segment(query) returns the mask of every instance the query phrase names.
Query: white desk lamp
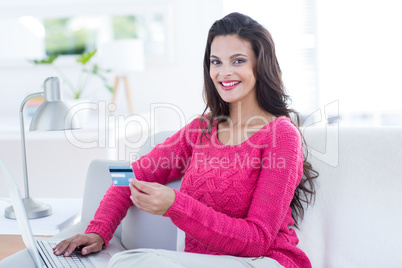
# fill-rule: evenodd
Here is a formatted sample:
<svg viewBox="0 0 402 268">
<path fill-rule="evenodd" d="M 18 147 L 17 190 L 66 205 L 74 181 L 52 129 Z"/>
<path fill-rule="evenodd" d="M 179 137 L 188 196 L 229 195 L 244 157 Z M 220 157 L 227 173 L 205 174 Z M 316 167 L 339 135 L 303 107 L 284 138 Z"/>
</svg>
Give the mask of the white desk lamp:
<svg viewBox="0 0 402 268">
<path fill-rule="evenodd" d="M 81 128 L 73 115 L 69 115 L 69 107 L 63 102 L 61 83 L 60 79 L 56 77 L 49 77 L 44 82 L 44 92 L 34 93 L 27 96 L 23 101 L 20 107 L 20 121 L 21 141 L 23 161 L 24 186 L 25 188 L 25 197 L 23 201 L 27 215 L 29 219 L 44 217 L 52 214 L 52 209 L 50 205 L 32 199 L 29 195 L 29 191 L 27 165 L 25 138 L 25 131 L 23 113 L 25 105 L 30 99 L 41 96 L 45 96 L 45 100 L 43 104 L 39 106 L 32 119 L 29 131 L 55 131 Z M 15 219 L 15 214 L 12 206 L 5 208 L 5 217 Z"/>
<path fill-rule="evenodd" d="M 121 39 L 106 43 L 100 46 L 100 53 L 102 65 L 111 70 L 116 75 L 113 90 L 113 94 L 111 103 L 115 104 L 117 91 L 120 79 L 124 79 L 127 101 L 129 108 L 130 114 L 134 113 L 131 97 L 131 94 L 128 74 L 141 71 L 144 69 L 144 50 L 142 41 L 137 39 Z"/>
</svg>

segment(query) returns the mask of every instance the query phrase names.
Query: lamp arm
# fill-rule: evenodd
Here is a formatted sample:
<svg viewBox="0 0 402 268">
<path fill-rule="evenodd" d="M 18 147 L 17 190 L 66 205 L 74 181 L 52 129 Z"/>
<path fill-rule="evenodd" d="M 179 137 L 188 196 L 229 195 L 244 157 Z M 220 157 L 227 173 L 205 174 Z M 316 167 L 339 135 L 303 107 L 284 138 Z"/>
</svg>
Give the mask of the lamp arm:
<svg viewBox="0 0 402 268">
<path fill-rule="evenodd" d="M 20 122 L 21 142 L 23 162 L 23 172 L 24 178 L 25 198 L 29 200 L 29 191 L 28 178 L 27 165 L 26 152 L 25 135 L 25 131 L 23 114 L 24 108 L 27 102 L 31 99 L 35 97 L 37 97 L 44 96 L 44 92 L 37 92 L 39 93 L 34 93 L 27 96 L 22 102 L 20 108 Z"/>
</svg>

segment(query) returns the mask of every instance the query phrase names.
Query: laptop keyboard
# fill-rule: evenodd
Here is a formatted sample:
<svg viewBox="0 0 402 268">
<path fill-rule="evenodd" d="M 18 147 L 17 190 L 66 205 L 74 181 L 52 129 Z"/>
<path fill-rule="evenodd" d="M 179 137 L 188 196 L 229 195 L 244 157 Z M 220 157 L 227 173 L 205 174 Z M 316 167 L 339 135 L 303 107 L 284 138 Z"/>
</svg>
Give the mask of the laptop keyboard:
<svg viewBox="0 0 402 268">
<path fill-rule="evenodd" d="M 62 255 L 56 256 L 53 252 L 53 248 L 57 244 L 47 241 L 37 240 L 38 245 L 41 249 L 41 255 L 43 259 L 47 266 L 52 265 L 49 267 L 77 267 L 81 268 L 90 267 L 96 267 L 92 263 L 87 256 L 84 256 L 80 254 L 76 254 L 74 251 L 69 257 L 65 257 Z"/>
</svg>

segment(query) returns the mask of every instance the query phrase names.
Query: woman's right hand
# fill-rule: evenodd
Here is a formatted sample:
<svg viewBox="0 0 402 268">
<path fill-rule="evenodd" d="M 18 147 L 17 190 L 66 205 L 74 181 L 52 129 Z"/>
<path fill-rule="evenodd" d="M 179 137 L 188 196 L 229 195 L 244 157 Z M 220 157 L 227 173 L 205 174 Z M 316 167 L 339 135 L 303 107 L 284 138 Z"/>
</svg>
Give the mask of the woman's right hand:
<svg viewBox="0 0 402 268">
<path fill-rule="evenodd" d="M 78 234 L 62 241 L 53 248 L 55 255 L 60 255 L 64 253 L 65 257 L 69 256 L 76 248 L 80 246 L 84 246 L 81 251 L 82 255 L 86 255 L 93 252 L 97 252 L 101 250 L 104 243 L 103 238 L 99 235 L 95 233 L 91 233 L 87 234 Z"/>
</svg>

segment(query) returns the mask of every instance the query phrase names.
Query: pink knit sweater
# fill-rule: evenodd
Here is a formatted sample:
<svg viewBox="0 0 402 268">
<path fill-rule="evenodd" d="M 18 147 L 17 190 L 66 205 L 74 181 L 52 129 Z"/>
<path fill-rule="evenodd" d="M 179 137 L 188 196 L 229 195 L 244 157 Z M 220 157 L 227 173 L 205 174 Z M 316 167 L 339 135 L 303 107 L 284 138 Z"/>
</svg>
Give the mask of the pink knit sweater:
<svg viewBox="0 0 402 268">
<path fill-rule="evenodd" d="M 276 260 L 285 267 L 311 267 L 309 259 L 297 246 L 298 239 L 294 230 L 290 228 L 294 223 L 291 213 L 290 202 L 303 174 L 303 156 L 300 134 L 287 117 L 280 117 L 265 126 L 242 144 L 231 146 L 224 145 L 217 139 L 217 128 L 213 127 L 211 135 L 200 142 L 201 132 L 198 119 L 194 120 L 174 135 L 132 164 L 136 179 L 155 182 L 163 184 L 182 177 L 181 191 L 176 191 L 176 200 L 164 216 L 169 217 L 175 225 L 186 233 L 185 252 L 253 257 L 266 256 Z M 128 187 L 112 187 L 108 190 L 86 232 L 100 234 L 107 245 L 118 225 L 132 204 Z"/>
</svg>

